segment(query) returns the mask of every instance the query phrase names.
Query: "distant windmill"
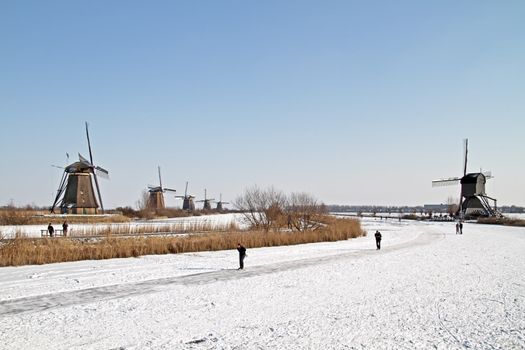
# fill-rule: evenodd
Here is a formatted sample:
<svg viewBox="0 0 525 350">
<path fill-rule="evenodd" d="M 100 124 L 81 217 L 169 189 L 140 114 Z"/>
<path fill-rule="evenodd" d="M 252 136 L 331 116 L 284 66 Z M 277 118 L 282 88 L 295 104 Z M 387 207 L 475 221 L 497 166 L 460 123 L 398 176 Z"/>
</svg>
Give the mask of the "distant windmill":
<svg viewBox="0 0 525 350">
<path fill-rule="evenodd" d="M 207 198 L 207 191 L 208 190 L 204 189 L 204 199 L 196 202 L 203 202 L 203 210 L 211 210 L 211 201 L 214 201 L 213 197 L 212 199 Z"/>
<path fill-rule="evenodd" d="M 160 166 L 158 166 L 159 186 L 148 186 L 148 190 L 149 194 L 147 206 L 150 209 L 165 209 L 164 193 L 167 192 L 175 193 L 176 191 L 175 189 L 165 188 L 162 185 L 161 173 Z"/>
<path fill-rule="evenodd" d="M 467 173 L 468 149 L 468 139 L 464 139 L 464 153 L 463 176 L 436 180 L 432 181 L 433 187 L 461 184 L 461 190 L 459 208 L 459 214 L 464 217 L 467 216 L 495 216 L 499 215 L 497 211 L 497 200 L 486 195 L 485 188 L 486 180 L 492 178 L 491 172 Z M 489 200 L 493 201 L 494 207 L 492 208 L 489 203 Z"/>
<path fill-rule="evenodd" d="M 186 182 L 185 192 L 184 196 L 176 196 L 176 198 L 182 198 L 183 200 L 183 205 L 182 209 L 184 210 L 193 211 L 195 210 L 195 206 L 194 201 L 195 196 L 191 195 L 188 195 L 188 182 Z"/>
<path fill-rule="evenodd" d="M 216 210 L 219 211 L 225 210 L 224 209 L 223 205 L 228 204 L 230 203 L 228 202 L 223 202 L 222 199 L 222 192 L 220 195 L 220 200 L 218 201 L 217 202 Z"/>
<path fill-rule="evenodd" d="M 87 121 L 85 127 L 90 159 L 88 160 L 79 154 L 79 161 L 66 166 L 54 201 L 51 207 L 51 212 L 54 213 L 57 206 L 60 207 L 60 213 L 77 214 L 96 214 L 100 202 L 100 207 L 103 213 L 104 210 L 97 176 L 108 179 L 108 171 L 98 166 L 94 166 Z M 98 197 L 98 203 L 94 192 L 92 179 L 94 179 Z"/>
</svg>

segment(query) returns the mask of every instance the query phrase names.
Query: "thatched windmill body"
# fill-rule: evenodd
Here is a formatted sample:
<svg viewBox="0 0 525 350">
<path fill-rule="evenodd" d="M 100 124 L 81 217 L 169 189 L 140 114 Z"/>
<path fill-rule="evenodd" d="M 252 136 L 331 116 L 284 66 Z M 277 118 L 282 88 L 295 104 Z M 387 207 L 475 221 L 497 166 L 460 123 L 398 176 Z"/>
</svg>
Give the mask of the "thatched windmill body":
<svg viewBox="0 0 525 350">
<path fill-rule="evenodd" d="M 98 176 L 108 179 L 108 171 L 101 167 L 94 165 L 92 152 L 89 135 L 88 125 L 86 122 L 86 134 L 89 152 L 89 160 L 79 154 L 79 161 L 66 166 L 54 201 L 51 207 L 52 214 L 58 206 L 62 214 L 96 214 L 100 211 L 98 209 L 100 206 L 102 213 L 104 210 L 98 180 Z M 94 190 L 93 181 L 94 180 L 96 191 L 96 196 Z"/>
<path fill-rule="evenodd" d="M 204 189 L 204 199 L 202 200 L 196 201 L 198 202 L 202 202 L 203 204 L 203 210 L 211 210 L 211 202 L 215 200 L 212 198 L 207 198 L 207 191 L 208 190 Z"/>
<path fill-rule="evenodd" d="M 461 184 L 460 200 L 458 213 L 461 217 L 478 216 L 496 216 L 500 215 L 497 211 L 497 200 L 488 196 L 487 195 L 485 189 L 486 180 L 492 178 L 491 172 L 487 172 L 467 173 L 468 149 L 468 139 L 464 139 L 464 153 L 463 176 L 436 180 L 432 181 L 433 187 Z M 493 203 L 493 208 L 490 204 L 491 200 Z"/>
<path fill-rule="evenodd" d="M 176 196 L 176 198 L 180 198 L 183 199 L 183 204 L 182 209 L 185 210 L 189 211 L 193 211 L 195 210 L 195 206 L 194 201 L 195 196 L 191 195 L 188 194 L 188 182 L 186 182 L 185 192 L 184 196 Z"/>
<path fill-rule="evenodd" d="M 148 186 L 148 193 L 149 191 L 148 201 L 147 205 L 148 209 L 152 209 L 156 210 L 165 208 L 164 193 L 169 192 L 174 193 L 177 191 L 174 189 L 162 187 L 162 182 L 160 166 L 158 166 L 159 186 Z"/>
</svg>

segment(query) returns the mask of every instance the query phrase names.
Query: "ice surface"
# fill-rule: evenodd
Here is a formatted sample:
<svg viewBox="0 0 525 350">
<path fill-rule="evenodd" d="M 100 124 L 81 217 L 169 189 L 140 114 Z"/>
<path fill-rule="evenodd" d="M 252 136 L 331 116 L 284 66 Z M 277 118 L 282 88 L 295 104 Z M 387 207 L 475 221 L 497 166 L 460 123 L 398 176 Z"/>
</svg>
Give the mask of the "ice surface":
<svg viewBox="0 0 525 350">
<path fill-rule="evenodd" d="M 363 219 L 363 224 L 371 236 L 347 241 L 271 248 L 248 249 L 245 270 L 237 271 L 237 251 L 226 251 L 52 264 L 48 265 L 0 268 L 0 349 L 330 349 L 424 349 L 428 348 L 525 349 L 525 232 L 523 228 L 465 224 L 463 235 L 455 235 L 455 223 Z M 382 250 L 376 251 L 372 233 L 378 228 L 383 234 Z"/>
</svg>

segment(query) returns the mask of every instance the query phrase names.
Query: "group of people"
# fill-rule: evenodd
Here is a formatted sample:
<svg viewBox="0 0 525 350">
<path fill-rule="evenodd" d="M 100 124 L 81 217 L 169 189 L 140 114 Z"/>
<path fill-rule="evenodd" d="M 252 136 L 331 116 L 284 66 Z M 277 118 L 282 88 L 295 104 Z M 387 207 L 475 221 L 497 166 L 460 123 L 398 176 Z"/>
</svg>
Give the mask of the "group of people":
<svg viewBox="0 0 525 350">
<path fill-rule="evenodd" d="M 67 221 L 64 221 L 62 225 L 62 230 L 64 238 L 65 237 L 68 235 L 68 229 L 69 225 L 68 225 Z M 50 237 L 54 237 L 55 235 L 55 230 L 52 224 L 50 223 L 49 222 L 47 229 L 48 232 Z"/>
</svg>

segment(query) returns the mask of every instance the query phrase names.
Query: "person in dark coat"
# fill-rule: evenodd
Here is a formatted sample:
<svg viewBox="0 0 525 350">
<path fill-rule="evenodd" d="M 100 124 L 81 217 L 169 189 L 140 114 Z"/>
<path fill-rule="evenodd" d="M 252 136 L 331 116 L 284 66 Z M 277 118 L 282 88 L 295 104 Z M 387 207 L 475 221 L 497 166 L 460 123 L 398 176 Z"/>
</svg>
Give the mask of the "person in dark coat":
<svg viewBox="0 0 525 350">
<path fill-rule="evenodd" d="M 68 225 L 67 221 L 63 221 L 65 222 L 62 224 L 63 233 L 64 237 L 66 237 L 68 232 Z"/>
<path fill-rule="evenodd" d="M 378 251 L 380 249 L 380 245 L 382 237 L 381 233 L 377 230 L 376 229 L 375 237 L 376 243 L 376 247 Z"/>
<path fill-rule="evenodd" d="M 459 230 L 460 234 L 462 234 L 463 224 L 461 221 L 459 224 Z"/>
<path fill-rule="evenodd" d="M 246 248 L 239 243 L 238 242 L 237 249 L 239 253 L 239 268 L 237 269 L 243 269 L 244 267 L 244 259 L 246 256 Z"/>
<path fill-rule="evenodd" d="M 52 237 L 54 236 L 54 228 L 50 222 L 47 229 L 48 229 L 49 236 Z"/>
</svg>

